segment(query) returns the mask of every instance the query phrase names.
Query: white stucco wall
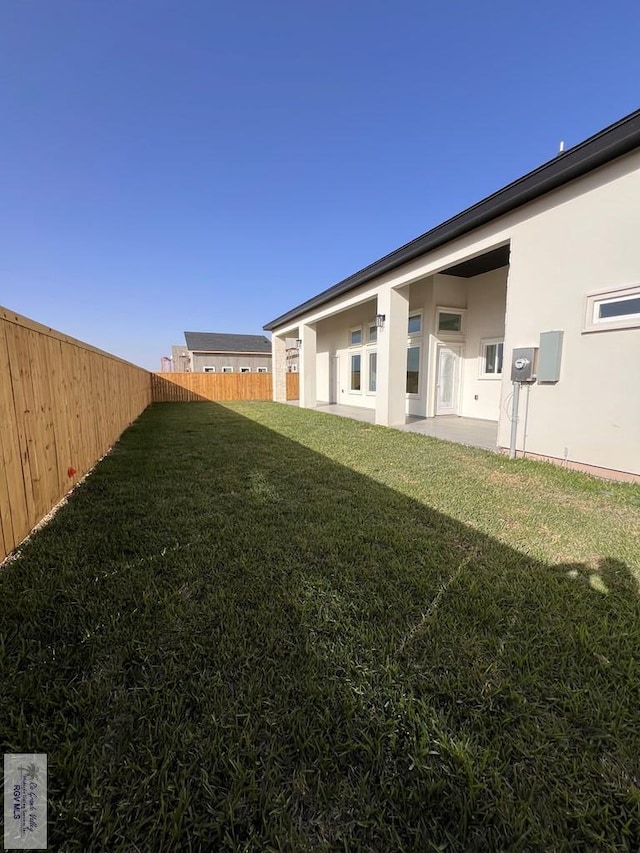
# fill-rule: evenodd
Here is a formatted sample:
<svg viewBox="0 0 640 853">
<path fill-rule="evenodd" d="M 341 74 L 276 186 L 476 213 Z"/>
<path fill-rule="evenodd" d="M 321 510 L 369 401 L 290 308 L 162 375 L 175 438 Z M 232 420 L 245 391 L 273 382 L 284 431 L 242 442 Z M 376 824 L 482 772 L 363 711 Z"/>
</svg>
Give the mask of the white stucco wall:
<svg viewBox="0 0 640 853">
<path fill-rule="evenodd" d="M 565 331 L 560 382 L 553 385 L 534 385 L 530 392 L 526 447 L 533 453 L 640 474 L 640 395 L 638 391 L 637 365 L 640 360 L 640 329 L 621 329 L 584 333 L 586 295 L 592 291 L 640 283 L 640 164 L 635 156 L 636 170 L 625 173 L 606 166 L 612 179 L 580 194 L 558 191 L 559 203 L 520 223 L 513 229 L 507 307 L 506 351 L 518 346 L 538 345 L 540 332 L 551 330 Z M 506 447 L 509 442 L 509 422 L 501 419 L 498 443 Z M 517 446 L 523 447 L 525 423 L 521 420 Z M 507 372 L 503 380 L 503 394 L 511 391 Z"/>
<path fill-rule="evenodd" d="M 564 345 L 561 380 L 553 385 L 534 385 L 530 389 L 526 449 L 533 453 L 640 475 L 640 401 L 635 373 L 640 354 L 640 328 L 583 333 L 586 297 L 589 292 L 637 284 L 640 278 L 640 151 L 635 151 L 585 176 L 317 308 L 290 325 L 276 330 L 282 335 L 301 322 L 317 323 L 318 400 L 329 399 L 330 353 L 338 351 L 341 371 L 339 403 L 374 407 L 374 397 L 349 393 L 348 328 L 374 318 L 376 294 L 385 288 L 410 287 L 410 310 L 423 306 L 424 368 L 433 379 L 435 338 L 433 313 L 437 305 L 467 308 L 467 317 L 461 415 L 494 418 L 501 395 L 499 446 L 509 445 L 510 422 L 507 411 L 511 386 L 509 376 L 512 347 L 537 345 L 541 331 L 564 330 Z M 499 335 L 496 310 L 503 295 L 504 270 L 486 274 L 486 289 L 481 293 L 475 289 L 479 279 L 459 279 L 439 274 L 443 269 L 509 242 L 511 249 L 507 289 L 505 337 L 505 366 L 502 383 L 477 379 L 480 339 Z M 407 409 L 417 414 L 433 414 L 431 398 L 414 399 Z M 524 417 L 518 435 L 518 449 L 524 444 Z M 363 390 L 366 382 L 366 356 L 363 360 Z"/>
<path fill-rule="evenodd" d="M 505 312 L 507 281 L 507 268 L 502 268 L 467 280 L 467 306 L 463 369 L 462 374 L 461 416 L 492 420 L 497 420 L 499 415 L 502 384 L 499 377 L 493 378 L 481 378 L 481 345 L 483 340 L 504 337 L 505 327 Z"/>
<path fill-rule="evenodd" d="M 368 383 L 368 351 L 377 349 L 367 344 L 367 332 L 369 323 L 373 322 L 376 311 L 376 302 L 368 301 L 317 324 L 317 398 L 319 402 L 338 402 L 342 404 L 370 408 L 375 408 L 375 396 L 367 393 Z M 362 353 L 361 392 L 350 391 L 350 357 L 352 353 Z M 353 348 L 349 347 L 350 329 L 362 326 L 363 346 Z M 331 374 L 338 370 L 337 398 L 332 400 L 332 385 L 335 381 Z"/>
</svg>

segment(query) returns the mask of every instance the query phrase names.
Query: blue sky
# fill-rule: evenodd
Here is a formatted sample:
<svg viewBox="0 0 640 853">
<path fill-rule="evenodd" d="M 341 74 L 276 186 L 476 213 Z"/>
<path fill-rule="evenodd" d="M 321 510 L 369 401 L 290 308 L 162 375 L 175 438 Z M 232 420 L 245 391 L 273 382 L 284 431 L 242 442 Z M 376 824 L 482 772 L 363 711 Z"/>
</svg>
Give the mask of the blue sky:
<svg viewBox="0 0 640 853">
<path fill-rule="evenodd" d="M 568 148 L 638 107 L 640 5 L 636 2 L 423 2 L 363 0 L 234 0 L 3 0 L 0 13 L 0 304 L 154 370 L 185 330 L 259 333 L 264 323 L 343 278 L 554 156 L 562 139 Z"/>
</svg>

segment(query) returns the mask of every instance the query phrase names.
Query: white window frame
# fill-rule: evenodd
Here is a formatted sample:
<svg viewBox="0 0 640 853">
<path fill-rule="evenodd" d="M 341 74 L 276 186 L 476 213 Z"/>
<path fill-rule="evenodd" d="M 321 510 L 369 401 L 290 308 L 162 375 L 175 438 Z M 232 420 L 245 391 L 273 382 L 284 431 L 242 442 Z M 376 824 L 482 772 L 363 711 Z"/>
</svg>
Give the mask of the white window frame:
<svg viewBox="0 0 640 853">
<path fill-rule="evenodd" d="M 266 367 L 257 367 L 256 370 L 257 373 L 268 373 L 268 368 Z"/>
<path fill-rule="evenodd" d="M 378 328 L 374 322 L 368 324 L 367 340 L 367 344 L 373 346 L 377 345 L 378 341 L 377 334 L 378 336 Z M 374 332 L 374 337 L 372 337 L 372 332 Z"/>
<path fill-rule="evenodd" d="M 202 371 L 205 373 L 214 373 L 216 372 L 216 368 L 215 366 L 205 365 L 207 366 L 203 366 Z"/>
<path fill-rule="evenodd" d="M 294 373 L 298 373 L 298 364 L 291 364 L 290 367 L 289 372 Z"/>
<path fill-rule="evenodd" d="M 363 353 L 361 349 L 358 351 L 350 351 L 349 370 L 349 393 L 361 395 L 362 394 L 363 380 Z M 356 356 L 360 358 L 360 389 L 355 389 L 352 387 L 353 375 L 353 360 Z"/>
<path fill-rule="evenodd" d="M 356 326 L 349 329 L 349 348 L 354 348 L 362 346 L 364 341 L 363 336 L 363 331 L 362 326 Z M 353 332 L 359 332 L 360 336 L 360 340 L 358 343 L 354 343 L 352 339 Z"/>
<path fill-rule="evenodd" d="M 366 391 L 367 395 L 371 396 L 375 396 L 377 392 L 377 349 L 372 348 L 368 349 L 366 354 L 367 368 L 367 374 Z M 370 387 L 371 377 L 371 355 L 375 355 L 376 359 L 376 388 L 372 391 Z"/>
<path fill-rule="evenodd" d="M 234 373 L 234 368 L 231 366 L 223 366 L 220 371 L 224 374 Z"/>
<path fill-rule="evenodd" d="M 467 309 L 455 308 L 456 307 L 437 306 L 435 314 L 435 333 L 438 338 L 449 337 L 459 339 L 465 335 L 466 313 Z M 459 331 L 440 330 L 440 315 L 445 313 L 450 314 L 458 314 L 461 318 L 461 327 Z"/>
<path fill-rule="evenodd" d="M 239 373 L 243 374 L 250 373 L 251 373 L 251 367 L 246 366 L 243 366 L 239 367 Z"/>
<path fill-rule="evenodd" d="M 636 284 L 619 288 L 603 290 L 588 294 L 586 298 L 585 323 L 583 332 L 597 332 L 640 327 L 640 313 L 636 313 L 613 318 L 598 318 L 598 310 L 600 305 L 640 298 L 640 284 Z"/>
<path fill-rule="evenodd" d="M 479 379 L 485 380 L 500 381 L 502 380 L 504 369 L 504 337 L 496 337 L 492 338 L 482 339 L 480 343 L 479 368 Z M 486 361 L 486 350 L 489 346 L 502 344 L 503 348 L 503 354 L 502 371 L 498 373 L 488 373 L 485 371 Z"/>
</svg>

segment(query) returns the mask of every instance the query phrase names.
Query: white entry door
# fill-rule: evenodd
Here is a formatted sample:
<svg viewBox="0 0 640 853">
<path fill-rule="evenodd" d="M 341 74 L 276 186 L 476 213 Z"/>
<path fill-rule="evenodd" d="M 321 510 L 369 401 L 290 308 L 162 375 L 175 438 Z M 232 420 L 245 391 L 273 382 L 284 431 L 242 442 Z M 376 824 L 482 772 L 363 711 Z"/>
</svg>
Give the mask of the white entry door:
<svg viewBox="0 0 640 853">
<path fill-rule="evenodd" d="M 458 415 L 459 380 L 460 372 L 461 345 L 438 345 L 436 388 L 436 415 Z"/>
</svg>

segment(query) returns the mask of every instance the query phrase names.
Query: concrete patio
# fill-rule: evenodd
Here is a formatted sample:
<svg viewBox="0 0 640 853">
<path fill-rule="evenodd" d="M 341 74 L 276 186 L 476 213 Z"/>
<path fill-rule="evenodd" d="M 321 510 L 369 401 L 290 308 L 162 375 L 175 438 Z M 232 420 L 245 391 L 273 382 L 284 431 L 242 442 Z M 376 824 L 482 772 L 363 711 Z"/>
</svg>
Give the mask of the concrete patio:
<svg viewBox="0 0 640 853">
<path fill-rule="evenodd" d="M 397 426 L 399 430 L 414 432 L 434 437 L 443 440 L 497 452 L 497 437 L 498 425 L 497 421 L 493 421 L 452 416 L 443 416 L 432 418 L 423 418 L 408 416 L 406 425 Z M 348 418 L 373 424 L 375 420 L 375 414 L 373 410 L 336 404 L 327 404 L 321 403 L 316 407 L 316 411 Z M 297 405 L 297 401 L 291 401 L 293 405 Z"/>
</svg>

